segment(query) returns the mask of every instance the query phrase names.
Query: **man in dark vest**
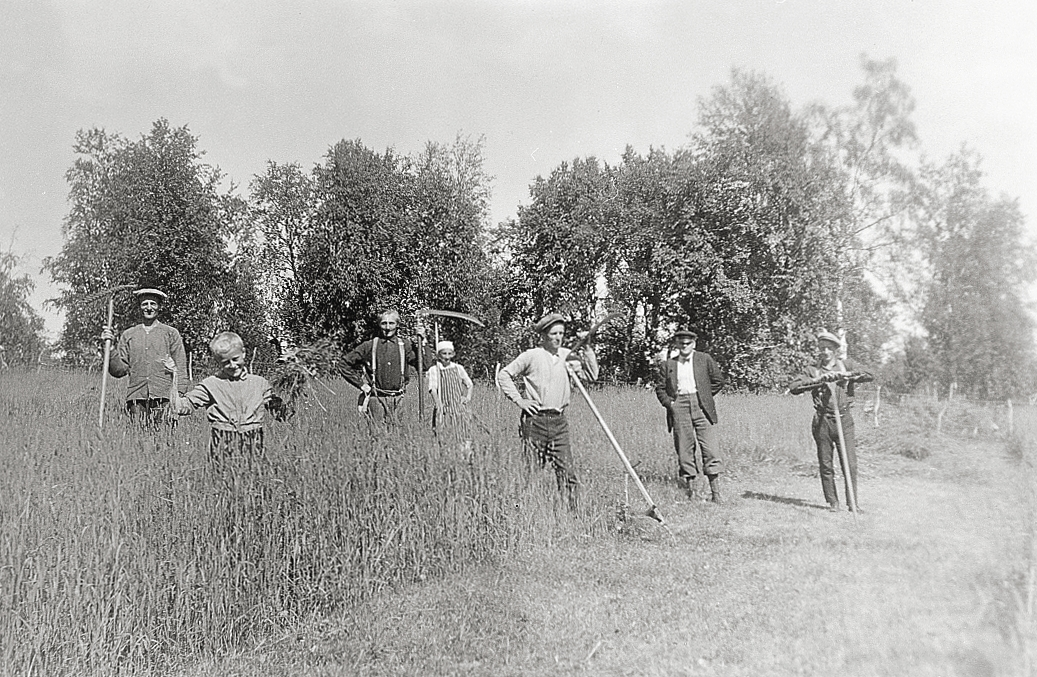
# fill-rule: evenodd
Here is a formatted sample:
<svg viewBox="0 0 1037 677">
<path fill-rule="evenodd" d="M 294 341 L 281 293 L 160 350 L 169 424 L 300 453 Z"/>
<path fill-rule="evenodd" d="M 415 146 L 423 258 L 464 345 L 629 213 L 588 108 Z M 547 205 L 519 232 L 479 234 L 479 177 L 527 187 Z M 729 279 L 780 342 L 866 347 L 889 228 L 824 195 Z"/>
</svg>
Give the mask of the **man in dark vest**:
<svg viewBox="0 0 1037 677">
<path fill-rule="evenodd" d="M 379 315 L 379 336 L 361 343 L 344 357 L 345 368 L 343 375 L 348 382 L 361 390 L 358 405 L 360 413 L 391 423 L 398 423 L 398 408 L 412 373 L 417 373 L 419 345 L 413 341 L 399 337 L 398 328 L 400 317 L 396 310 L 387 310 Z M 436 356 L 424 345 L 424 329 L 419 323 L 417 330 L 425 366 L 432 365 Z"/>
<path fill-rule="evenodd" d="M 655 388 L 658 400 L 667 410 L 667 427 L 672 433 L 678 460 L 678 477 L 687 488 L 690 499 L 697 499 L 695 483 L 699 474 L 705 474 L 709 481 L 712 502 L 719 504 L 723 502 L 719 480 L 722 464 L 716 430 L 717 414 L 713 396 L 723 388 L 725 380 L 716 363 L 710 355 L 695 350 L 697 334 L 687 329 L 674 333 L 673 341 L 678 353 L 675 359 L 665 359 L 659 367 Z M 701 451 L 701 464 L 696 453 L 696 445 Z"/>
</svg>

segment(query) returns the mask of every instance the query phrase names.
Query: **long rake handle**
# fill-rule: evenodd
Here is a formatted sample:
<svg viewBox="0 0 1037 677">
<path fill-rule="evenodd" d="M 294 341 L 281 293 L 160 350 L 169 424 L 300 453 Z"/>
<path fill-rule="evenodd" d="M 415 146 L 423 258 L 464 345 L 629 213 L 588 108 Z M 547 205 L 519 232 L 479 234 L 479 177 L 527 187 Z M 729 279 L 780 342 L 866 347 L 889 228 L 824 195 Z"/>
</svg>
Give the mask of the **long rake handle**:
<svg viewBox="0 0 1037 677">
<path fill-rule="evenodd" d="M 830 391 L 832 405 L 835 411 L 835 416 L 840 460 L 842 467 L 847 497 L 848 497 L 851 511 L 853 514 L 855 525 L 858 523 L 857 504 L 848 458 L 845 445 L 845 437 L 841 417 L 841 412 L 838 405 L 836 387 L 834 383 L 829 383 L 828 387 Z"/>
<path fill-rule="evenodd" d="M 570 379 L 577 387 L 592 411 L 615 451 L 620 458 L 627 472 L 633 480 L 636 486 L 649 506 L 649 515 L 663 523 L 663 519 L 656 505 L 634 469 L 599 411 L 580 380 L 575 374 L 570 373 Z"/>
<path fill-rule="evenodd" d="M 103 428 L 109 365 L 111 352 L 111 339 L 105 339 L 104 354 L 102 373 L 102 380 L 100 396 L 98 424 L 99 428 Z M 110 330 L 112 326 L 114 310 L 114 294 L 108 299 L 107 322 L 106 327 Z"/>
</svg>

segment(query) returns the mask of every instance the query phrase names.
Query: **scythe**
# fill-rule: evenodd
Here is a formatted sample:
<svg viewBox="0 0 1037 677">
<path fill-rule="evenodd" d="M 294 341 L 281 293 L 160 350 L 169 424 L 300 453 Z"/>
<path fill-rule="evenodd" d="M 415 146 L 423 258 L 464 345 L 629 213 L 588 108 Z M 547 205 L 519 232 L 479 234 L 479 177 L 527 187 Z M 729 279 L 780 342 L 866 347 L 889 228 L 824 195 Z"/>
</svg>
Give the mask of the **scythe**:
<svg viewBox="0 0 1037 677">
<path fill-rule="evenodd" d="M 135 285 L 119 285 L 86 297 L 83 302 L 90 303 L 107 296 L 107 315 L 106 328 L 111 330 L 114 317 L 114 298 L 117 293 L 133 289 Z M 108 370 L 111 356 L 111 339 L 105 339 L 104 346 L 104 353 L 102 369 L 102 380 L 99 405 L 98 427 L 103 428 L 105 406 L 107 391 Z"/>
<path fill-rule="evenodd" d="M 626 471 L 633 480 L 635 485 L 649 506 L 646 515 L 664 525 L 664 519 L 650 495 L 598 409 L 576 373 L 569 367 L 569 378 L 575 385 L 587 403 L 614 450 L 619 457 Z M 599 330 L 606 324 L 613 320 L 624 316 L 623 312 L 612 312 L 593 326 L 588 332 L 574 343 L 570 351 L 574 352 L 593 342 Z"/>
<path fill-rule="evenodd" d="M 415 314 L 420 319 L 430 315 L 442 317 L 447 317 L 464 320 L 472 323 L 480 327 L 485 327 L 484 323 L 472 315 L 455 311 L 439 310 L 426 308 L 417 311 Z M 424 375 L 423 354 L 422 346 L 419 346 L 417 351 L 418 357 L 418 379 L 419 401 L 419 419 L 424 421 L 424 394 L 423 379 Z M 437 319 L 435 322 L 435 343 L 438 343 L 439 337 L 439 324 Z"/>
</svg>

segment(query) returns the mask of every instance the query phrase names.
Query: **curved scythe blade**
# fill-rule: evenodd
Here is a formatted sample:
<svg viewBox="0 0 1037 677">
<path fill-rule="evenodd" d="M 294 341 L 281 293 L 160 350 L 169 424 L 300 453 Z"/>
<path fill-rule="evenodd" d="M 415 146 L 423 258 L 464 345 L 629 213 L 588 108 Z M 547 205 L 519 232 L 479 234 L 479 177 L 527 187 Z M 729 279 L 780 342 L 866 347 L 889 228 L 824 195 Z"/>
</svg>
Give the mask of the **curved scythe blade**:
<svg viewBox="0 0 1037 677">
<path fill-rule="evenodd" d="M 574 352 L 582 348 L 583 346 L 593 342 L 598 331 L 605 325 L 614 320 L 625 316 L 625 312 L 615 311 L 610 313 L 596 324 L 592 326 L 590 330 L 582 337 L 577 340 L 572 346 L 570 350 Z"/>
<path fill-rule="evenodd" d="M 416 311 L 416 315 L 422 316 L 427 315 L 433 315 L 461 319 L 475 324 L 481 327 L 485 327 L 484 323 L 473 316 L 469 314 L 453 311 L 429 309 L 427 308 Z"/>
</svg>

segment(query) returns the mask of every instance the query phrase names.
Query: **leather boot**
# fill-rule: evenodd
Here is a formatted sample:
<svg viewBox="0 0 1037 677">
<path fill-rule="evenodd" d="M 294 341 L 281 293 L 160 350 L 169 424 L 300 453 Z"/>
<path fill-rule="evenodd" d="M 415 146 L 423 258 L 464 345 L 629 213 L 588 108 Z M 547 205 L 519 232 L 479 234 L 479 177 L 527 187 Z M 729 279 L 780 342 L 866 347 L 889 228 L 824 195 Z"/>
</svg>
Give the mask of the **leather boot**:
<svg viewBox="0 0 1037 677">
<path fill-rule="evenodd" d="M 702 498 L 697 490 L 696 481 L 697 478 L 689 478 L 687 481 L 687 496 L 689 500 L 693 501 L 697 501 Z"/>
<path fill-rule="evenodd" d="M 715 504 L 723 504 L 723 498 L 721 492 L 719 479 L 719 475 L 709 475 L 708 478 L 711 491 L 711 501 Z"/>
</svg>

